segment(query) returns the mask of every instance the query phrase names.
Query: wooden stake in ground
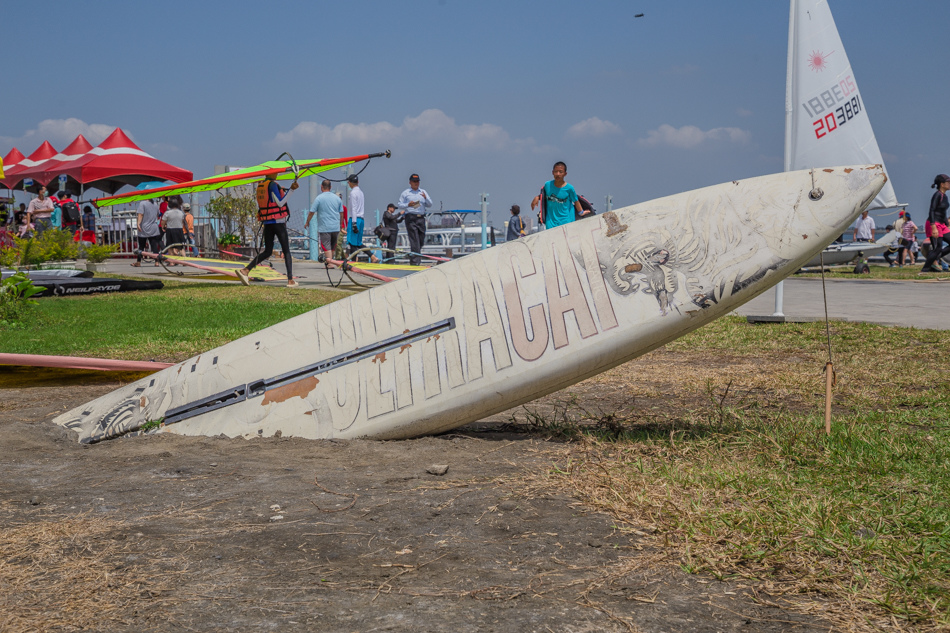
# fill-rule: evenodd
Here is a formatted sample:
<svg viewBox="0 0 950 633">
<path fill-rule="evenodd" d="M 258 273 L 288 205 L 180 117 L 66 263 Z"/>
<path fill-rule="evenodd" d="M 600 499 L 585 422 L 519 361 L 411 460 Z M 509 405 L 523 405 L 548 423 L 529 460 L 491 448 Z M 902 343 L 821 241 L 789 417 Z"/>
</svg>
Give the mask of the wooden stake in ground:
<svg viewBox="0 0 950 633">
<path fill-rule="evenodd" d="M 833 364 L 830 331 L 830 326 L 828 314 L 828 307 L 824 268 L 823 254 L 820 254 L 820 260 L 823 300 L 825 315 L 825 320 L 826 340 L 828 356 L 828 360 L 825 367 L 826 383 L 825 422 L 825 429 L 826 435 L 830 435 L 831 431 L 831 416 L 832 388 L 835 382 L 835 374 Z"/>
<path fill-rule="evenodd" d="M 835 380 L 835 374 L 833 364 L 830 360 L 825 365 L 826 385 L 825 414 L 825 429 L 826 435 L 830 435 L 831 429 L 832 386 L 833 387 Z"/>
</svg>

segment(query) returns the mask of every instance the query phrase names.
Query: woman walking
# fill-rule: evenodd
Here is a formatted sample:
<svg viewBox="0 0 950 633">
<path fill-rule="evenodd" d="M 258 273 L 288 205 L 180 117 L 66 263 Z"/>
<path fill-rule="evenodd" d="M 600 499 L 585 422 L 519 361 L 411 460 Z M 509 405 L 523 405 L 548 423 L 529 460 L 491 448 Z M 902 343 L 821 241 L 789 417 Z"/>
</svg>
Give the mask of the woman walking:
<svg viewBox="0 0 950 633">
<path fill-rule="evenodd" d="M 950 229 L 947 225 L 947 211 L 950 206 L 946 192 L 950 189 L 950 176 L 942 174 L 935 176 L 932 188 L 938 189 L 932 197 L 928 218 L 925 224 L 925 233 L 929 237 L 931 246 L 930 251 L 922 269 L 921 273 L 940 272 L 939 268 L 934 268 L 934 264 L 950 253 Z"/>
</svg>

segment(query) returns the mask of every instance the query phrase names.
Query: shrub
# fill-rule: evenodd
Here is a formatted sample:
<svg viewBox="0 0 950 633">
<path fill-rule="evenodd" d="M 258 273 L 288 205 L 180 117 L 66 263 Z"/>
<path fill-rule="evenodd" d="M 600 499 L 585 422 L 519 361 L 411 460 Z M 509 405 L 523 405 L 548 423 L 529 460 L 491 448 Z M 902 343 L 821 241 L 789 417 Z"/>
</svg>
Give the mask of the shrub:
<svg viewBox="0 0 950 633">
<path fill-rule="evenodd" d="M 46 250 L 45 245 L 40 239 L 26 238 L 15 238 L 16 246 L 19 252 L 19 266 L 34 266 L 46 261 Z"/>
<path fill-rule="evenodd" d="M 27 266 L 36 266 L 45 262 L 75 259 L 79 253 L 79 245 L 73 241 L 73 235 L 66 231 L 55 229 L 49 229 L 37 238 L 14 238 L 14 246 L 0 249 L 0 264 L 7 267 L 16 268 Z"/>
<path fill-rule="evenodd" d="M 219 237 L 218 241 L 219 245 L 237 245 L 241 244 L 241 240 L 237 236 L 232 233 L 224 233 Z"/>
<path fill-rule="evenodd" d="M 16 324 L 22 320 L 29 308 L 38 302 L 29 298 L 39 292 L 44 291 L 44 287 L 34 286 L 32 280 L 24 273 L 18 272 L 0 282 L 0 326 Z"/>
<path fill-rule="evenodd" d="M 7 268 L 15 268 L 19 266 L 20 258 L 20 252 L 15 244 L 12 246 L 6 246 L 0 247 L 0 266 Z"/>
<path fill-rule="evenodd" d="M 56 229 L 52 229 L 44 232 L 38 239 L 43 245 L 45 250 L 45 259 L 42 261 L 60 261 L 72 259 L 77 259 L 79 252 L 79 244 L 75 241 L 72 233 L 67 231 Z"/>
<path fill-rule="evenodd" d="M 233 234 L 241 238 L 241 242 L 230 242 L 235 245 L 241 243 L 253 234 L 257 224 L 256 219 L 258 209 L 256 199 L 254 186 L 245 186 L 232 189 L 223 195 L 215 196 L 203 207 L 206 214 L 221 221 L 221 230 L 226 234 Z M 219 243 L 227 243 L 219 240 Z"/>
<path fill-rule="evenodd" d="M 119 246 L 118 244 L 93 244 L 85 247 L 84 251 L 87 262 L 95 264 L 104 262 L 114 253 L 118 250 Z"/>
</svg>

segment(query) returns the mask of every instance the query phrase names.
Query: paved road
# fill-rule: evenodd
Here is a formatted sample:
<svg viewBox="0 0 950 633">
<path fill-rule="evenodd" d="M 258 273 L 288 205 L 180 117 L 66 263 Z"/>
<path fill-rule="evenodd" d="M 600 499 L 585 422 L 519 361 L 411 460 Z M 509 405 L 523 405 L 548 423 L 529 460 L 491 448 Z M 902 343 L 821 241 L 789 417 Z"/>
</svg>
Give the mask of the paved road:
<svg viewBox="0 0 950 633">
<path fill-rule="evenodd" d="M 145 260 L 140 268 L 131 267 L 132 259 L 110 259 L 101 267 L 100 274 L 111 274 L 127 276 L 133 276 L 150 279 L 171 279 L 219 283 L 228 283 L 228 280 L 218 276 L 208 279 L 206 274 L 196 269 L 185 267 L 178 269 L 186 273 L 185 277 L 169 274 L 164 267 L 154 266 L 154 262 Z M 337 269 L 328 270 L 323 264 L 311 261 L 294 259 L 293 264 L 294 275 L 302 287 L 321 288 L 327 289 L 337 287 L 343 290 L 360 290 L 360 287 L 355 285 Z M 285 273 L 285 265 L 282 258 L 275 257 L 270 260 L 270 264 L 280 272 Z M 285 285 L 285 281 L 272 281 L 270 282 L 251 282 L 255 284 L 261 284 L 279 287 Z M 376 283 L 371 280 L 362 280 L 369 284 Z M 235 277 L 231 282 L 240 284 Z"/>
<path fill-rule="evenodd" d="M 826 280 L 830 318 L 916 327 L 926 329 L 950 329 L 950 282 L 849 280 Z M 821 280 L 793 278 L 785 281 L 784 298 L 784 312 L 787 318 L 824 318 Z M 325 267 L 315 262 L 294 260 L 294 270 L 302 287 L 331 288 Z M 110 260 L 105 273 L 135 275 L 150 278 L 171 278 L 163 268 L 156 268 L 146 265 L 141 268 L 129 267 L 130 260 Z M 767 316 L 774 312 L 774 290 L 770 290 L 734 311 L 741 316 Z M 359 290 L 336 270 L 330 270 L 333 286 L 341 282 L 340 289 Z M 273 259 L 273 265 L 277 270 L 284 271 L 283 260 Z M 280 282 L 268 282 L 268 285 L 284 285 Z"/>
<path fill-rule="evenodd" d="M 950 329 L 950 282 L 918 281 L 836 280 L 826 280 L 828 303 L 829 318 L 931 329 Z M 801 317 L 824 318 L 821 279 L 787 279 L 784 285 L 784 314 L 790 318 Z M 775 290 L 770 290 L 737 309 L 735 313 L 744 316 L 756 316 L 771 315 L 774 311 Z"/>
</svg>

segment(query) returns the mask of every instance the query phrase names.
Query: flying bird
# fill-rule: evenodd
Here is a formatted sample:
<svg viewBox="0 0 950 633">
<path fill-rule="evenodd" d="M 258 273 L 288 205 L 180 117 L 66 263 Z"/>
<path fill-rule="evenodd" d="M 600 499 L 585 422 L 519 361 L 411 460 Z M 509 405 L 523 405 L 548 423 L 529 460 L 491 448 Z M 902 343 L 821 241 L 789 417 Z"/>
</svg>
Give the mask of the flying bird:
<svg viewBox="0 0 950 633">
<path fill-rule="evenodd" d="M 639 18 L 644 17 L 644 14 L 642 13 L 638 13 L 640 14 L 635 14 L 634 18 Z"/>
</svg>

